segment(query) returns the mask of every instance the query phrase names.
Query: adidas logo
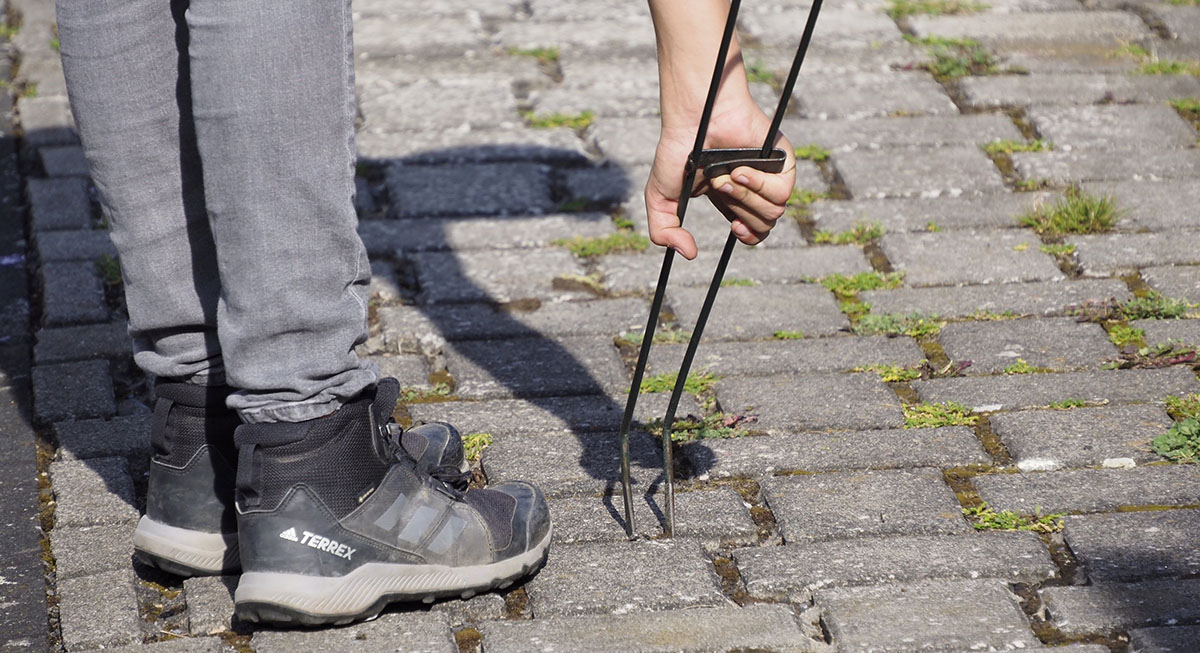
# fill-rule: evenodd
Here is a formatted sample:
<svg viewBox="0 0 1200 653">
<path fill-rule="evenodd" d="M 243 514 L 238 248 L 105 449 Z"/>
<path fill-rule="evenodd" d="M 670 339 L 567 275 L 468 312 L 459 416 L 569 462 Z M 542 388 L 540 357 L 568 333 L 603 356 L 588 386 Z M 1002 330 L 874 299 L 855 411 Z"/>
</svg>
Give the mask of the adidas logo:
<svg viewBox="0 0 1200 653">
<path fill-rule="evenodd" d="M 298 542 L 298 537 L 296 532 L 294 528 L 290 528 L 280 533 L 279 537 L 283 539 L 288 540 L 294 542 Z"/>
</svg>

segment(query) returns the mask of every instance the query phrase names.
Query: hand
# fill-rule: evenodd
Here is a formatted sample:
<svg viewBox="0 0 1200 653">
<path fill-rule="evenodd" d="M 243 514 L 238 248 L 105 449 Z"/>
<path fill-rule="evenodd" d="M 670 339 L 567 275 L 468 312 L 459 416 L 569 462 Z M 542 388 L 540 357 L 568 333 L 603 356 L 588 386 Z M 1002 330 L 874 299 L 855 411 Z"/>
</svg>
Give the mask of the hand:
<svg viewBox="0 0 1200 653">
<path fill-rule="evenodd" d="M 795 182 L 795 159 L 792 144 L 779 133 L 774 146 L 784 150 L 787 158 L 783 171 L 773 174 L 746 167 L 735 168 L 730 174 L 708 180 L 698 174 L 698 182 L 692 190 L 693 197 L 704 193 L 731 223 L 731 229 L 739 241 L 752 246 L 764 240 L 784 212 Z M 695 139 L 696 125 L 663 127 L 645 192 L 650 239 L 656 244 L 673 248 L 688 260 L 694 259 L 698 252 L 694 237 L 681 225 L 676 213 L 683 180 L 683 171 Z M 770 120 L 748 96 L 730 105 L 714 109 L 705 141 L 705 148 L 759 147 L 770 126 Z"/>
</svg>

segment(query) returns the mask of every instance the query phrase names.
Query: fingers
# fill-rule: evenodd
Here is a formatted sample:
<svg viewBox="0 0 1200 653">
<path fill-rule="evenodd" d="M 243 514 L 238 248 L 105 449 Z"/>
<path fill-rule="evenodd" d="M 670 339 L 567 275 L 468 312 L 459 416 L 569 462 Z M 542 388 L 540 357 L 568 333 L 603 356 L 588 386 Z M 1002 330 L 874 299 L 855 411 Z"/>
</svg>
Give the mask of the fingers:
<svg viewBox="0 0 1200 653">
<path fill-rule="evenodd" d="M 653 184 L 648 184 L 645 194 L 649 235 L 652 242 L 660 246 L 670 247 L 689 260 L 694 259 L 699 251 L 692 235 L 682 227 L 676 214 L 677 202 L 673 199 L 664 196 Z"/>
<path fill-rule="evenodd" d="M 794 169 L 775 174 L 762 172 L 748 167 L 734 169 L 732 174 L 711 179 L 713 189 L 708 196 L 729 220 L 741 220 L 749 231 L 766 235 L 785 211 L 794 177 Z"/>
</svg>

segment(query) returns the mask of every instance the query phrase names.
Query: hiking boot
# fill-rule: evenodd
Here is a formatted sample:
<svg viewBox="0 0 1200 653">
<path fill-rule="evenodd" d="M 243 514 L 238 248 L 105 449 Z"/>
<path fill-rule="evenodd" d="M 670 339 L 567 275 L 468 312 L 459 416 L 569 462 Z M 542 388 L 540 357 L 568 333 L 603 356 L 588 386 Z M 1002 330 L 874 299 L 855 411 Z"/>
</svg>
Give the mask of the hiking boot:
<svg viewBox="0 0 1200 653">
<path fill-rule="evenodd" d="M 461 492 L 423 473 L 389 434 L 387 422 L 400 391 L 395 379 L 385 379 L 331 415 L 300 423 L 247 424 L 238 428 L 236 436 L 239 451 L 236 502 L 243 573 L 235 594 L 236 613 L 242 620 L 283 624 L 341 624 L 376 616 L 388 602 L 408 600 L 432 601 L 441 596 L 468 597 L 491 588 L 504 587 L 542 566 L 550 543 L 550 518 L 544 498 L 534 486 L 517 481 Z"/>
<path fill-rule="evenodd" d="M 191 576 L 236 573 L 240 566 L 234 492 L 237 455 L 233 435 L 241 420 L 224 403 L 232 389 L 226 386 L 203 386 L 161 380 L 155 385 L 157 397 L 151 433 L 152 454 L 145 516 L 141 518 L 133 535 L 135 554 L 146 563 L 181 576 Z M 404 432 L 392 423 L 390 435 L 416 462 L 417 467 L 456 489 L 465 490 L 471 474 L 458 431 L 446 423 L 427 423 Z"/>
</svg>

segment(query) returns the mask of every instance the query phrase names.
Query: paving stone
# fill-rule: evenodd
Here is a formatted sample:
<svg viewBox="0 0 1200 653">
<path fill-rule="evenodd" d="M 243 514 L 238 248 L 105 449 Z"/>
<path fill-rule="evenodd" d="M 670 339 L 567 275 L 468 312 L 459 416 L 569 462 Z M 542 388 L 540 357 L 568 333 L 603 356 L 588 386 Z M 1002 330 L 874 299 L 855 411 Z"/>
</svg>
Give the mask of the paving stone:
<svg viewBox="0 0 1200 653">
<path fill-rule="evenodd" d="M 1164 102 L 1170 99 L 1194 95 L 1200 92 L 1200 81 L 1188 76 L 1133 76 L 1117 74 L 1053 74 L 983 76 L 962 78 L 959 83 L 968 106 L 975 108 L 993 108 L 1035 105 L 1090 105 L 1106 102 L 1121 104 L 1136 102 Z M 1019 67 L 1023 64 L 1009 59 Z"/>
<path fill-rule="evenodd" d="M 38 341 L 34 349 L 35 360 L 39 364 L 98 358 L 123 358 L 130 355 L 132 345 L 128 332 L 128 323 L 123 320 L 108 323 L 73 327 L 39 329 L 37 336 Z"/>
<path fill-rule="evenodd" d="M 1116 229 L 1123 231 L 1160 231 L 1174 229 L 1189 229 L 1195 226 L 1194 208 L 1200 200 L 1200 185 L 1165 182 L 1102 182 L 1083 185 L 1085 190 L 1097 196 L 1110 195 L 1120 207 L 1121 213 Z"/>
<path fill-rule="evenodd" d="M 644 324 L 648 314 L 649 301 L 638 298 L 620 298 L 589 301 L 539 303 L 534 310 L 518 310 L 511 307 L 477 304 L 434 306 L 425 308 L 403 307 L 378 309 L 378 314 L 386 337 L 402 343 L 418 339 L 425 334 L 435 334 L 447 340 L 544 336 L 604 335 L 615 336 Z"/>
<path fill-rule="evenodd" d="M 118 456 L 131 456 L 144 457 L 150 454 L 149 434 L 151 426 L 151 415 L 117 416 L 109 420 L 95 419 L 57 422 L 54 426 L 55 434 L 59 444 L 57 455 L 60 460 L 74 460 Z"/>
<path fill-rule="evenodd" d="M 558 24 L 539 21 L 518 21 L 508 23 L 498 28 L 493 40 L 505 49 L 515 48 L 525 50 L 543 47 L 554 47 L 562 51 L 595 53 L 603 57 L 636 56 L 646 58 L 654 56 L 655 42 L 652 23 L 641 16 L 615 19 L 586 21 L 572 23 L 570 29 L 555 29 Z"/>
<path fill-rule="evenodd" d="M 556 207 L 550 196 L 549 167 L 538 163 L 482 163 L 451 166 L 438 166 L 415 164 L 392 165 L 388 168 L 387 183 L 392 196 L 397 205 L 395 209 L 399 217 L 405 218 L 448 215 L 501 215 L 550 213 Z M 447 204 L 444 188 L 455 187 L 455 201 Z"/>
<path fill-rule="evenodd" d="M 418 652 L 441 653 L 455 653 L 458 649 L 446 615 L 432 612 L 389 612 L 372 621 L 336 628 L 282 631 L 263 630 L 254 633 L 251 642 L 255 650 L 265 653 L 302 649 L 329 650 L 353 650 L 368 653 Z"/>
<path fill-rule="evenodd" d="M 524 399 L 506 399 L 489 401 L 417 403 L 408 406 L 409 414 L 417 421 L 448 421 L 465 433 L 488 432 L 494 435 L 555 433 L 566 431 L 581 433 L 617 430 L 621 422 L 627 395 L 613 398 L 591 395 L 572 397 L 536 397 Z M 653 419 L 663 419 L 670 392 L 640 394 L 634 416 L 635 428 Z M 703 413 L 695 397 L 685 394 L 681 398 L 677 414 L 681 416 Z"/>
<path fill-rule="evenodd" d="M 632 195 L 641 195 L 640 179 L 634 179 L 619 165 L 602 165 L 585 168 L 566 169 L 561 171 L 561 181 L 568 201 L 585 200 L 590 203 L 613 205 L 619 204 Z"/>
<path fill-rule="evenodd" d="M 403 387 L 425 389 L 432 387 L 428 381 L 429 373 L 428 366 L 423 356 L 412 354 L 395 356 L 373 356 L 369 358 L 379 366 L 381 376 L 397 378 Z"/>
<path fill-rule="evenodd" d="M 1185 41 L 1196 42 L 1200 33 L 1200 17 L 1193 9 L 1189 9 L 1182 6 L 1168 6 L 1164 5 L 1154 7 L 1154 14 L 1162 19 L 1165 28 L 1171 34 L 1171 38 Z"/>
<path fill-rule="evenodd" d="M 51 177 L 76 176 L 88 177 L 89 173 L 88 163 L 80 146 L 49 146 L 38 149 L 44 172 Z"/>
<path fill-rule="evenodd" d="M 849 323 L 838 307 L 833 295 L 821 286 L 810 284 L 776 286 L 732 286 L 723 289 L 717 296 L 702 336 L 714 340 L 732 340 L 770 337 L 778 331 L 799 331 L 806 335 L 831 335 L 849 328 Z M 694 287 L 669 290 L 668 300 L 683 330 L 693 331 L 708 288 Z"/>
<path fill-rule="evenodd" d="M 611 339 L 594 337 L 551 340 L 540 338 L 526 338 L 497 341 L 467 341 L 449 344 L 446 351 L 447 367 L 457 383 L 456 394 L 470 398 L 489 398 L 594 394 L 614 395 L 625 391 L 629 386 L 623 368 Z"/>
<path fill-rule="evenodd" d="M 773 433 L 831 429 L 864 429 L 898 427 L 903 425 L 903 415 L 898 397 L 873 373 L 869 374 L 777 375 L 767 377 L 722 379 L 715 385 L 718 402 L 725 413 L 752 414 L 758 417 L 757 427 Z"/>
<path fill-rule="evenodd" d="M 1200 579 L 1187 580 L 1159 580 L 1126 584 L 1096 584 L 1085 587 L 1044 587 L 1040 593 L 1051 623 L 1067 636 L 1073 636 L 1096 633 L 1105 634 L 1142 627 L 1172 625 L 1200 620 Z"/>
<path fill-rule="evenodd" d="M 997 578 L 1012 582 L 1037 583 L 1057 576 L 1057 569 L 1040 540 L 1034 533 L 983 533 L 959 536 L 927 536 L 872 538 L 794 545 L 737 549 L 732 553 L 749 595 L 758 599 L 804 603 L 810 600 L 812 592 L 825 588 L 919 581 L 934 578 Z"/>
<path fill-rule="evenodd" d="M 590 292 L 555 288 L 553 279 L 561 277 L 583 277 L 586 271 L 571 254 L 564 250 L 539 250 L 522 253 L 519 257 L 505 251 L 455 252 L 433 252 L 414 255 L 422 300 L 431 303 L 478 301 L 494 301 L 501 302 L 527 298 L 548 299 L 591 296 Z"/>
<path fill-rule="evenodd" d="M 1123 302 L 1133 297 L 1124 282 L 1114 279 L 1088 279 L 999 284 L 980 286 L 909 288 L 865 292 L 860 294 L 861 300 L 870 304 L 875 313 L 919 313 L 950 318 L 986 313 L 1044 316 L 1070 315 L 1080 306 L 1114 299 Z"/>
<path fill-rule="evenodd" d="M 703 342 L 697 351 L 692 368 L 696 371 L 708 370 L 721 377 L 734 376 L 763 376 L 802 371 L 806 373 L 847 371 L 862 366 L 877 364 L 908 366 L 919 365 L 925 355 L 911 338 L 880 336 L 814 338 L 742 342 Z M 684 344 L 654 344 L 647 363 L 647 372 L 653 374 L 679 370 L 686 347 Z"/>
<path fill-rule="evenodd" d="M 922 37 L 933 35 L 950 38 L 971 38 L 990 44 L 1006 45 L 1043 42 L 1062 46 L 1069 43 L 1089 44 L 1099 42 L 1107 43 L 1110 51 L 1123 44 L 1151 36 L 1145 24 L 1132 14 L 1114 11 L 1095 11 L 1082 13 L 1077 11 L 1016 13 L 1001 16 L 988 14 L 960 16 L 911 16 L 909 22 L 915 34 Z"/>
<path fill-rule="evenodd" d="M 91 213 L 86 180 L 70 178 L 68 179 L 29 179 L 27 183 L 32 223 L 34 230 L 41 231 L 59 229 L 76 229 L 87 228 L 91 223 Z"/>
<path fill-rule="evenodd" d="M 1200 391 L 1200 385 L 1189 371 L 1178 367 L 1155 370 L 1125 370 L 1048 374 L 1014 375 L 987 378 L 977 377 L 963 377 L 914 381 L 913 386 L 923 402 L 956 401 L 983 411 L 1004 410 L 1046 406 L 1052 402 L 1070 399 L 1082 399 L 1090 403 L 1123 403 L 1157 401 L 1169 394 L 1180 396 L 1187 393 Z"/>
<path fill-rule="evenodd" d="M 393 70 L 389 73 L 357 75 L 358 103 L 366 127 L 379 127 L 389 131 L 454 130 L 464 131 L 482 127 L 516 128 L 520 123 L 516 102 L 510 87 L 511 81 L 480 76 L 448 75 L 433 79 L 396 79 Z M 392 196 L 404 199 L 405 194 L 396 194 L 401 189 L 408 193 L 409 188 L 395 187 Z"/>
<path fill-rule="evenodd" d="M 69 650 L 104 647 L 140 642 L 142 637 L 139 613 L 133 586 L 133 576 L 127 568 L 93 575 L 59 581 L 57 587 L 59 599 L 60 621 L 63 645 Z"/>
<path fill-rule="evenodd" d="M 1194 345 L 1200 345 L 1200 320 L 1189 319 L 1169 320 L 1137 320 L 1129 322 L 1129 327 L 1144 329 L 1146 342 L 1151 345 L 1176 341 Z"/>
<path fill-rule="evenodd" d="M 858 150 L 833 155 L 834 164 L 855 198 L 914 197 L 933 198 L 943 196 L 975 195 L 1004 190 L 1002 178 L 992 163 L 978 147 L 947 146 L 931 150 L 900 148 L 876 151 Z"/>
<path fill-rule="evenodd" d="M 785 541 L 791 544 L 872 536 L 960 534 L 970 531 L 953 492 L 944 482 L 940 471 L 929 467 L 909 470 L 837 472 L 822 474 L 767 478 L 763 484 L 766 499 Z"/>
<path fill-rule="evenodd" d="M 655 149 L 660 133 L 660 120 L 656 118 L 602 118 L 589 126 L 589 135 L 606 160 L 630 167 L 648 165 L 652 163 Z"/>
<path fill-rule="evenodd" d="M 999 114 L 976 114 L 968 115 L 908 116 L 843 120 L 835 119 L 819 121 L 788 118 L 782 124 L 783 133 L 797 135 L 800 143 L 807 138 L 837 152 L 859 149 L 879 149 L 920 146 L 937 147 L 952 145 L 979 145 L 995 140 L 1022 140 L 1021 134 L 1007 117 Z"/>
<path fill-rule="evenodd" d="M 951 360 L 971 360 L 973 365 L 966 369 L 966 374 L 989 374 L 1004 373 L 1007 368 L 1021 360 L 1036 368 L 1058 371 L 1096 369 L 1103 361 L 1116 358 L 1118 352 L 1101 326 L 1095 323 L 1079 322 L 1072 318 L 1028 319 L 959 323 L 949 324 L 941 330 L 938 340 Z"/>
<path fill-rule="evenodd" d="M 578 214 L 500 219 L 496 217 L 407 220 L 365 220 L 360 222 L 358 230 L 371 256 L 394 256 L 401 252 L 491 249 L 525 249 L 550 246 L 556 240 L 581 236 L 586 238 L 606 236 L 616 231 L 609 216 L 599 213 Z M 510 252 L 509 256 L 519 256 L 517 252 Z"/>
<path fill-rule="evenodd" d="M 835 5 L 821 12 L 821 38 L 835 41 L 844 40 L 848 37 L 866 40 L 898 40 L 901 35 L 894 22 L 880 12 L 864 8 Z M 739 26 L 754 36 L 757 42 L 770 46 L 795 47 L 799 36 L 804 29 L 808 11 L 793 11 L 761 12 L 749 11 L 742 15 Z"/>
<path fill-rule="evenodd" d="M 184 579 L 184 593 L 187 605 L 191 633 L 198 635 L 210 635 L 231 630 L 234 611 L 233 594 L 237 584 L 238 576 L 209 576 Z"/>
<path fill-rule="evenodd" d="M 184 637 L 177 639 L 157 642 L 150 644 L 136 644 L 108 649 L 120 653 L 132 653 L 136 651 L 149 651 L 153 653 L 221 653 L 226 650 L 222 640 L 215 637 Z"/>
<path fill-rule="evenodd" d="M 1060 186 L 1075 182 L 1084 182 L 1102 180 L 1124 180 L 1195 179 L 1200 172 L 1200 155 L 1193 149 L 1183 150 L 1173 149 L 1163 150 L 1143 149 L 1139 150 L 1088 150 L 1015 153 L 1012 157 L 1015 170 L 1022 179 L 1042 182 Z"/>
<path fill-rule="evenodd" d="M 677 651 L 721 651 L 745 649 L 802 652 L 819 650 L 815 642 L 801 631 L 789 607 L 772 605 L 753 605 L 744 607 L 701 608 L 621 615 L 566 617 L 520 621 L 485 622 L 481 627 L 489 652 L 506 653 L 512 652 L 572 650 L 581 653 L 605 653 L 615 650 L 635 650 L 647 653 L 665 653 Z"/>
<path fill-rule="evenodd" d="M 401 132 L 366 128 L 355 136 L 361 158 L 382 161 L 398 159 L 407 164 L 488 163 L 503 163 L 515 161 L 536 161 L 550 163 L 580 163 L 589 160 L 582 140 L 569 128 L 535 130 L 523 127 L 470 130 L 440 130 L 425 132 Z"/>
<path fill-rule="evenodd" d="M 850 275 L 871 269 L 859 247 L 849 246 L 806 247 L 797 249 L 757 250 L 739 246 L 731 257 L 725 279 L 749 279 L 765 283 L 797 282 L 802 279 L 837 274 Z M 599 267 L 603 273 L 605 286 L 616 292 L 650 292 L 656 285 L 663 258 L 655 251 L 652 255 L 610 255 L 599 258 Z M 688 261 L 676 256 L 672 268 L 670 288 L 681 286 L 707 286 L 711 280 L 720 251 L 716 248 L 702 249 L 695 260 Z"/>
<path fill-rule="evenodd" d="M 1155 289 L 1168 296 L 1184 299 L 1193 303 L 1200 303 L 1200 269 L 1192 267 L 1184 267 L 1166 266 L 1145 268 L 1141 270 L 1142 277 Z"/>
<path fill-rule="evenodd" d="M 1028 112 L 1028 117 L 1043 138 L 1048 139 L 1059 150 L 1084 149 L 1132 149 L 1141 148 L 1160 149 L 1186 147 L 1195 143 L 1197 133 L 1166 103 L 1154 105 L 1120 105 L 1116 104 L 1062 107 L 1033 107 Z M 1196 82 L 1196 90 L 1200 91 L 1200 82 Z"/>
<path fill-rule="evenodd" d="M 824 433 L 784 434 L 724 439 L 707 439 L 686 444 L 680 449 L 698 478 L 752 477 L 781 472 L 805 471 L 810 472 L 878 468 L 937 466 L 951 467 L 992 462 L 971 430 L 964 427 L 948 427 L 935 429 L 894 429 Z"/>
<path fill-rule="evenodd" d="M 449 55 L 461 55 L 464 51 L 481 53 L 486 49 L 482 25 L 464 15 L 449 17 L 419 17 L 392 8 L 388 13 L 361 17 L 354 23 L 354 48 L 359 57 L 391 57 L 407 54 L 418 54 L 424 56 Z"/>
<path fill-rule="evenodd" d="M 1200 540 L 1200 510 L 1160 510 L 1145 512 L 1074 516 L 1065 518 L 1064 536 L 1072 551 L 1094 583 L 1133 581 L 1157 577 L 1193 576 L 1200 571 L 1200 553 L 1193 544 Z"/>
<path fill-rule="evenodd" d="M 899 39 L 887 39 L 879 41 L 869 41 L 856 37 L 827 39 L 823 36 L 812 42 L 804 63 L 804 74 L 814 73 L 833 74 L 855 72 L 891 72 L 899 68 L 916 67 L 933 60 L 925 48 Z M 780 74 L 786 74 L 792 63 L 795 53 L 795 40 L 787 46 L 752 50 L 747 44 L 743 44 L 744 49 L 750 52 L 749 61 L 761 60 L 766 68 Z M 874 7 L 882 7 L 882 3 L 875 3 Z M 783 10 L 781 6 L 775 5 L 776 10 Z"/>
<path fill-rule="evenodd" d="M 112 243 L 107 231 L 95 230 L 65 230 L 63 231 L 47 231 L 36 234 L 37 248 L 42 262 L 77 261 L 94 261 L 104 255 L 117 256 L 116 248 Z"/>
<path fill-rule="evenodd" d="M 833 75 L 823 74 L 807 74 L 794 96 L 804 116 L 821 120 L 842 118 L 851 120 L 895 115 L 951 115 L 959 113 L 957 108 L 928 72 L 921 71 L 897 72 L 851 72 Z"/>
<path fill-rule="evenodd" d="M 112 381 L 109 371 L 109 362 L 102 360 L 41 365 L 33 369 L 34 402 L 36 419 L 41 422 L 54 422 L 63 420 L 113 416 L 116 411 Z"/>
<path fill-rule="evenodd" d="M 1110 276 L 1130 272 L 1142 267 L 1169 265 L 1183 265 L 1200 263 L 1200 248 L 1194 247 L 1195 239 L 1200 233 L 1194 232 L 1163 232 L 1151 233 L 1069 236 L 1067 242 L 1077 245 L 1076 257 L 1087 276 Z"/>
<path fill-rule="evenodd" d="M 1017 598 L 1000 580 L 932 580 L 915 583 L 902 583 L 865 587 L 819 590 L 816 594 L 817 605 L 823 609 L 823 619 L 840 651 L 912 651 L 957 648 L 973 650 L 1011 650 L 1037 647 L 1039 643 L 1031 631 Z"/>
<path fill-rule="evenodd" d="M 542 115 L 577 115 L 587 111 L 602 117 L 657 117 L 659 109 L 657 68 L 653 59 L 637 58 L 608 59 L 599 61 L 588 58 L 575 57 L 561 61 L 564 80 L 562 84 L 534 91 L 530 95 L 536 113 Z"/>
<path fill-rule="evenodd" d="M 139 518 L 139 513 L 135 505 L 135 494 L 126 459 L 118 457 L 92 459 L 87 461 L 63 461 L 51 463 L 50 472 L 56 503 L 55 513 L 56 525 L 60 527 L 110 525 L 132 522 Z"/>
<path fill-rule="evenodd" d="M 95 264 L 91 262 L 58 262 L 42 264 L 44 320 L 48 326 L 107 321 L 110 316 Z"/>
<path fill-rule="evenodd" d="M 61 580 L 117 570 L 126 570 L 130 568 L 133 553 L 132 538 L 135 522 L 130 521 L 119 524 L 73 527 L 56 527 L 51 533 L 51 547 L 54 553 L 57 578 Z"/>
<path fill-rule="evenodd" d="M 676 492 L 675 538 L 699 539 L 706 548 L 715 549 L 723 547 L 753 545 L 758 539 L 757 529 L 746 506 L 739 495 L 729 488 L 710 491 Z M 549 505 L 555 526 L 554 535 L 556 543 L 565 544 L 592 542 L 626 542 L 623 502 L 618 495 L 602 497 L 568 498 L 552 500 Z M 663 494 L 635 497 L 634 520 L 637 533 L 647 537 L 657 537 L 664 529 Z"/>
<path fill-rule="evenodd" d="M 1182 464 L 1121 469 L 1089 469 L 980 476 L 973 479 L 983 499 L 996 510 L 1013 510 L 1022 514 L 1033 514 L 1040 508 L 1043 513 L 1109 511 L 1128 506 L 1180 506 L 1200 504 L 1200 469 Z"/>
<path fill-rule="evenodd" d="M 27 340 L 30 330 L 30 307 L 27 295 L 28 277 L 24 268 L 24 257 L 18 259 L 10 259 L 23 267 L 0 267 L 0 306 L 0 333 L 4 334 L 2 344 L 12 346 L 19 337 L 21 341 L 21 350 L 23 357 L 28 358 L 30 353 Z"/>
<path fill-rule="evenodd" d="M 897 271 L 904 271 L 906 283 L 915 286 L 1010 283 L 1021 281 L 1041 281 L 1064 279 L 1063 275 L 1050 255 L 1040 252 L 1038 238 L 1029 232 L 1013 230 L 982 231 L 892 234 L 883 236 L 882 248 Z"/>
<path fill-rule="evenodd" d="M 621 484 L 619 439 L 616 432 L 574 435 L 565 432 L 556 434 L 524 435 L 507 435 L 486 448 L 482 458 L 482 468 L 490 483 L 523 478 L 534 483 L 549 496 L 586 495 L 619 493 Z M 635 432 L 630 434 L 632 483 L 636 491 L 645 492 L 648 487 L 656 488 L 661 481 L 662 455 L 654 439 L 647 434 Z"/>
<path fill-rule="evenodd" d="M 691 607 L 716 607 L 730 605 L 718 588 L 718 579 L 712 565 L 702 554 L 698 543 L 686 540 L 614 543 L 559 545 L 542 570 L 525 585 L 537 618 L 568 615 L 593 614 L 623 614 Z"/>
<path fill-rule="evenodd" d="M 1003 440 L 1021 471 L 1041 471 L 1070 467 L 1100 466 L 1109 461 L 1126 459 L 1140 464 L 1162 460 L 1149 449 L 1151 440 L 1167 430 L 1172 422 L 1161 407 L 1150 405 L 1130 405 L 1066 410 L 1034 411 L 998 414 L 989 419 L 993 432 Z"/>
<path fill-rule="evenodd" d="M 504 618 L 507 612 L 506 601 L 504 597 L 495 593 L 487 593 L 474 596 L 467 600 L 452 598 L 434 603 L 430 608 L 431 612 L 444 614 L 448 616 L 450 624 L 457 629 L 460 626 Z"/>
<path fill-rule="evenodd" d="M 1193 650 L 1200 641 L 1200 626 L 1173 626 L 1165 627 L 1134 629 L 1129 631 L 1129 637 L 1131 650 L 1137 653 L 1186 653 Z"/>
<path fill-rule="evenodd" d="M 616 2 L 607 7 L 600 7 L 591 3 L 579 2 L 563 2 L 559 0 L 530 0 L 530 13 L 539 21 L 552 22 L 563 21 L 568 23 L 589 20 L 619 18 L 623 20 L 649 20 L 648 8 L 644 4 L 635 2 Z M 556 27 L 567 27 L 561 24 Z"/>
<path fill-rule="evenodd" d="M 884 227 L 886 233 L 907 232 L 929 232 L 931 223 L 941 230 L 970 229 L 993 229 L 1017 227 L 1019 217 L 1052 196 L 1047 193 L 1001 193 L 979 196 L 957 197 L 836 200 L 816 201 L 810 208 L 816 228 L 836 232 L 849 230 L 857 224 L 877 222 Z"/>
<path fill-rule="evenodd" d="M 24 147 L 37 148 L 48 145 L 77 145 L 79 142 L 68 101 L 65 96 L 44 96 L 32 98 L 19 98 L 18 107 L 23 134 Z"/>
</svg>

